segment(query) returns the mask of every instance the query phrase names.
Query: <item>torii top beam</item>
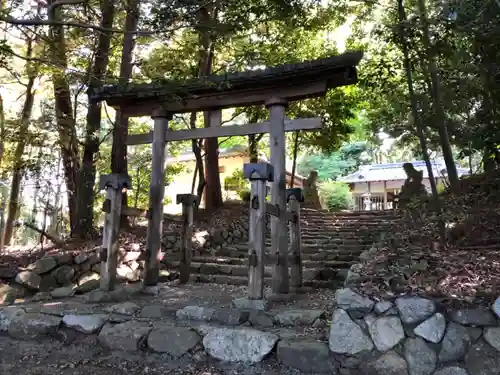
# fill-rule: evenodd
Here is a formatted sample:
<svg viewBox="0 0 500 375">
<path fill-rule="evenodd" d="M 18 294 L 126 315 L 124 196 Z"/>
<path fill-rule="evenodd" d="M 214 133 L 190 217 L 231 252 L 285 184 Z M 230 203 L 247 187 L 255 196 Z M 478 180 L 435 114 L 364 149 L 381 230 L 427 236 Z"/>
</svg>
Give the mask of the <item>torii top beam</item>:
<svg viewBox="0 0 500 375">
<path fill-rule="evenodd" d="M 362 52 L 349 52 L 341 55 L 293 64 L 286 64 L 265 69 L 215 75 L 183 81 L 164 80 L 146 84 L 108 85 L 90 92 L 91 100 L 106 101 L 110 106 L 120 109 L 124 115 L 132 117 L 149 116 L 156 110 L 161 109 L 171 113 L 178 113 L 264 104 L 270 97 L 277 95 L 289 101 L 301 100 L 307 98 L 323 96 L 329 88 L 353 84 L 357 83 L 357 76 L 356 67 L 362 57 Z"/>
</svg>

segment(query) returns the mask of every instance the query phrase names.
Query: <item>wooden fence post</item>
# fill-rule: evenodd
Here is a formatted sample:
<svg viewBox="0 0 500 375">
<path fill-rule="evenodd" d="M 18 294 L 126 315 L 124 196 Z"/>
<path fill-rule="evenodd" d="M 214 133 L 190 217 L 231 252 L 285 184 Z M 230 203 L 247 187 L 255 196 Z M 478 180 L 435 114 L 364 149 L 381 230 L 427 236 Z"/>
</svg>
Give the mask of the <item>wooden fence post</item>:
<svg viewBox="0 0 500 375">
<path fill-rule="evenodd" d="M 190 268 L 192 253 L 192 243 L 193 223 L 194 207 L 197 203 L 197 196 L 192 194 L 178 194 L 176 197 L 177 204 L 182 204 L 183 227 L 182 232 L 180 252 L 181 252 L 180 273 L 180 283 L 185 283 L 189 282 L 190 274 Z"/>
<path fill-rule="evenodd" d="M 274 172 L 274 180 L 271 186 L 271 203 L 278 208 L 280 212 L 286 211 L 286 177 L 285 154 L 285 113 L 287 101 L 281 98 L 272 98 L 265 103 L 270 113 L 270 157 Z M 273 274 L 272 289 L 274 294 L 289 293 L 288 264 L 288 246 L 287 223 L 284 217 L 271 217 L 271 246 L 275 256 L 276 261 Z"/>
<path fill-rule="evenodd" d="M 116 276 L 118 257 L 118 242 L 123 188 L 131 188 L 131 181 L 129 176 L 118 174 L 109 174 L 100 176 L 100 190 L 106 190 L 106 199 L 103 205 L 103 210 L 105 213 L 105 220 L 103 230 L 103 241 L 100 254 L 101 268 L 101 274 L 100 289 L 106 291 L 114 290 L 116 283 Z"/>
<path fill-rule="evenodd" d="M 274 181 L 274 175 L 273 168 L 270 164 L 264 163 L 252 163 L 244 165 L 244 176 L 251 181 L 250 217 L 249 230 L 249 265 L 248 300 L 263 300 L 264 296 L 264 268 L 265 246 L 266 218 L 266 181 Z"/>
<path fill-rule="evenodd" d="M 165 176 L 165 163 L 166 133 L 171 115 L 163 110 L 159 110 L 154 113 L 152 117 L 154 121 L 153 141 L 152 150 L 152 173 L 150 187 L 150 194 L 148 216 L 148 225 L 146 251 L 143 282 L 144 286 L 157 285 L 159 278 L 159 255 L 161 247 L 163 216 L 163 208 Z"/>
<path fill-rule="evenodd" d="M 291 287 L 295 289 L 295 290 L 303 286 L 303 272 L 301 248 L 301 236 L 300 213 L 300 203 L 304 201 L 303 193 L 301 188 L 292 188 L 287 190 L 287 201 L 289 206 L 289 210 L 293 217 L 290 223 L 289 231 L 291 254 Z"/>
</svg>

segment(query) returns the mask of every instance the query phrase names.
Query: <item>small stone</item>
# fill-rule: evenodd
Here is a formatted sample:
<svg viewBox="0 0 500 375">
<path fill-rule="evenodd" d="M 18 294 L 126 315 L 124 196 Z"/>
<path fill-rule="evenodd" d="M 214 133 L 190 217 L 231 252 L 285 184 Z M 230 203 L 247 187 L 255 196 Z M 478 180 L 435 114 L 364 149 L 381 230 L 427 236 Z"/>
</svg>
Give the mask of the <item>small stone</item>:
<svg viewBox="0 0 500 375">
<path fill-rule="evenodd" d="M 330 354 L 328 346 L 324 343 L 312 341 L 290 341 L 282 340 L 278 342 L 277 351 L 277 357 L 278 361 L 287 366 L 308 373 L 312 372 L 317 373 L 322 373 L 335 374 L 336 372 L 330 358 Z"/>
<path fill-rule="evenodd" d="M 257 310 L 252 310 L 254 311 L 251 311 L 248 319 L 250 323 L 254 326 L 267 327 L 272 327 L 273 325 L 273 319 L 266 312 Z"/>
<path fill-rule="evenodd" d="M 434 373 L 434 375 L 469 375 L 466 370 L 460 367 L 454 366 L 449 366 L 451 367 L 446 367 L 439 370 Z"/>
<path fill-rule="evenodd" d="M 11 306 L 7 307 L 0 310 L 0 332 L 7 332 L 12 321 L 19 319 L 26 314 L 25 310 L 23 308 Z"/>
<path fill-rule="evenodd" d="M 141 318 L 154 319 L 160 319 L 165 317 L 169 315 L 170 311 L 166 308 L 163 306 L 153 305 L 149 305 L 151 306 L 146 306 L 142 308 L 138 316 Z"/>
<path fill-rule="evenodd" d="M 69 286 L 57 288 L 51 291 L 50 294 L 53 298 L 64 298 L 73 296 L 75 294 L 74 285 L 69 285 Z"/>
<path fill-rule="evenodd" d="M 23 285 L 31 289 L 38 290 L 40 286 L 41 282 L 41 277 L 37 274 L 31 271 L 22 271 L 16 275 L 15 281 L 19 284 Z"/>
<path fill-rule="evenodd" d="M 445 332 L 446 326 L 446 321 L 444 316 L 441 313 L 437 313 L 419 325 L 414 329 L 414 333 L 419 336 L 433 343 L 439 343 L 443 337 Z"/>
<path fill-rule="evenodd" d="M 92 315 L 65 315 L 62 320 L 63 324 L 80 332 L 87 333 L 87 334 L 94 333 L 100 330 L 107 321 L 107 316 L 102 314 L 96 314 Z"/>
<path fill-rule="evenodd" d="M 38 260 L 34 263 L 28 266 L 28 270 L 29 270 L 39 275 L 47 273 L 56 268 L 58 264 L 55 257 L 49 257 L 51 256 L 47 257 L 44 257 Z"/>
<path fill-rule="evenodd" d="M 134 351 L 139 350 L 142 344 L 151 330 L 151 328 L 148 324 L 141 322 L 130 321 L 112 326 L 108 324 L 103 327 L 100 332 L 98 338 L 99 343 L 104 347 L 111 350 Z"/>
<path fill-rule="evenodd" d="M 248 328 L 216 328 L 209 331 L 203 340 L 203 344 L 206 351 L 210 356 L 221 361 L 234 362 L 257 363 L 263 360 L 273 349 L 279 337 L 269 332 L 264 332 Z"/>
<path fill-rule="evenodd" d="M 500 351 L 500 327 L 487 327 L 484 329 L 483 336 L 485 340 L 485 341 L 497 350 Z"/>
<path fill-rule="evenodd" d="M 493 312 L 495 313 L 498 318 L 500 318 L 500 297 L 498 297 L 494 302 L 491 307 Z"/>
<path fill-rule="evenodd" d="M 418 297 L 405 297 L 401 298 L 397 298 L 395 302 L 403 323 L 408 324 L 414 324 L 419 323 L 428 318 L 435 312 L 435 306 L 434 302 L 427 299 L 422 298 Z"/>
<path fill-rule="evenodd" d="M 348 288 L 344 288 L 336 290 L 335 299 L 338 307 L 352 313 L 357 313 L 366 314 L 371 312 L 375 303 L 370 298 L 362 296 Z"/>
<path fill-rule="evenodd" d="M 112 291 L 103 291 L 98 289 L 90 292 L 84 295 L 84 299 L 86 303 L 98 303 L 113 302 L 117 302 L 124 301 L 130 298 L 131 294 L 126 288 L 119 288 Z"/>
<path fill-rule="evenodd" d="M 330 351 L 341 354 L 348 354 L 353 355 L 365 351 L 371 351 L 373 348 L 373 344 L 371 340 L 362 330 L 357 324 L 353 322 L 347 313 L 341 309 L 336 309 L 333 314 L 331 328 L 330 327 L 329 345 Z"/>
<path fill-rule="evenodd" d="M 474 326 L 494 326 L 497 324 L 496 320 L 491 311 L 484 308 L 479 307 L 472 309 L 467 309 L 453 310 L 450 314 L 450 319 L 458 324 Z"/>
<path fill-rule="evenodd" d="M 437 367 L 437 356 L 434 350 L 429 347 L 421 338 L 407 338 L 404 344 L 404 356 L 407 362 L 410 375 L 431 375 Z"/>
<path fill-rule="evenodd" d="M 125 302 L 117 304 L 116 304 L 105 308 L 104 311 L 111 313 L 115 313 L 125 315 L 134 315 L 140 308 L 141 307 L 136 304 L 131 302 Z"/>
<path fill-rule="evenodd" d="M 408 375 L 408 369 L 406 361 L 394 352 L 388 352 L 375 361 L 368 364 L 369 374 L 372 375 Z"/>
<path fill-rule="evenodd" d="M 61 322 L 61 318 L 56 316 L 33 313 L 27 313 L 16 319 L 11 321 L 8 330 L 9 335 L 14 338 L 24 340 L 31 340 L 39 338 L 43 336 L 48 336 L 56 333 Z"/>
<path fill-rule="evenodd" d="M 390 316 L 388 317 L 382 317 L 377 319 L 371 324 L 368 327 L 371 337 L 377 349 L 382 352 L 385 352 L 391 349 L 404 339 L 405 335 L 403 327 L 399 318 L 394 316 Z"/>
<path fill-rule="evenodd" d="M 38 302 L 51 300 L 52 298 L 51 294 L 48 292 L 39 292 L 35 294 L 31 299 L 32 302 Z"/>
<path fill-rule="evenodd" d="M 264 300 L 254 300 L 244 297 L 242 298 L 238 298 L 233 300 L 233 306 L 238 309 L 257 310 L 263 311 L 267 310 L 268 306 L 268 301 Z"/>
<path fill-rule="evenodd" d="M 178 310 L 176 314 L 177 319 L 189 320 L 204 321 L 210 321 L 213 316 L 215 312 L 215 309 L 206 307 L 196 306 L 187 306 Z"/>
<path fill-rule="evenodd" d="M 466 328 L 460 325 L 453 322 L 449 322 L 444 336 L 442 341 L 441 348 L 439 355 L 439 361 L 443 363 L 448 362 L 455 361 L 459 360 L 463 358 L 467 352 L 471 344 L 471 340 L 468 333 Z"/>
<path fill-rule="evenodd" d="M 67 265 L 62 265 L 51 272 L 51 274 L 60 285 L 66 285 L 70 284 L 75 274 L 75 270 L 71 266 Z"/>
<path fill-rule="evenodd" d="M 201 339 L 199 335 L 194 331 L 188 328 L 180 327 L 161 327 L 159 328 L 155 328 L 149 335 L 147 341 L 147 346 L 154 351 L 160 353 L 166 353 L 173 357 L 177 358 L 182 356 L 197 346 Z"/>
<path fill-rule="evenodd" d="M 82 264 L 83 263 L 89 258 L 87 253 L 83 251 L 74 256 L 74 263 L 78 265 Z"/>
<path fill-rule="evenodd" d="M 324 316 L 325 312 L 322 310 L 287 310 L 279 313 L 274 317 L 274 321 L 278 324 L 284 326 L 307 325 L 311 325 L 315 320 Z"/>
<path fill-rule="evenodd" d="M 230 308 L 231 309 L 224 308 L 216 309 L 211 319 L 213 321 L 226 325 L 238 325 L 246 322 L 249 316 L 249 312 L 238 309 Z"/>
<path fill-rule="evenodd" d="M 393 303 L 389 301 L 381 301 L 376 303 L 374 309 L 376 313 L 380 315 L 385 313 L 395 306 L 393 304 Z"/>
<path fill-rule="evenodd" d="M 312 325 L 312 327 L 318 329 L 325 328 L 327 326 L 326 322 L 322 319 L 316 319 Z"/>
</svg>

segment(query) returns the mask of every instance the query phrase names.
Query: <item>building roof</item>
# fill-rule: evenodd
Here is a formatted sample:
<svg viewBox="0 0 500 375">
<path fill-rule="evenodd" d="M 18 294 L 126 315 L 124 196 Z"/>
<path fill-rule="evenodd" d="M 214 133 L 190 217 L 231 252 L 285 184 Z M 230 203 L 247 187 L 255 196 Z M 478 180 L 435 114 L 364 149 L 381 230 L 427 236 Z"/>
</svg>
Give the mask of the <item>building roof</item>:
<svg viewBox="0 0 500 375">
<path fill-rule="evenodd" d="M 318 76 L 331 77 L 338 73 L 348 70 L 355 75 L 355 68 L 363 56 L 362 52 L 348 52 L 343 54 L 326 58 L 276 66 L 262 69 L 216 75 L 185 80 L 159 80 L 149 83 L 138 84 L 128 83 L 124 85 L 107 85 L 100 88 L 95 88 L 89 93 L 91 99 L 100 101 L 105 100 L 130 99 L 143 101 L 160 97 L 164 100 L 178 100 L 188 96 L 201 96 L 211 93 L 236 90 L 259 88 L 270 84 L 274 85 L 289 82 L 290 79 L 304 81 L 317 78 Z M 343 82 L 331 82 L 331 87 L 347 84 Z"/>
<path fill-rule="evenodd" d="M 406 180 L 407 177 L 402 165 L 408 162 L 396 162 L 398 163 L 376 164 L 361 166 L 356 172 L 340 178 L 338 180 L 342 182 L 349 183 L 398 180 Z M 444 162 L 440 160 L 431 162 L 435 178 L 442 177 L 440 178 L 446 177 L 446 166 Z M 423 179 L 429 179 L 425 161 L 411 161 L 411 162 L 416 170 L 423 171 Z M 470 174 L 469 173 L 468 169 L 457 167 L 457 171 L 459 176 Z"/>
</svg>

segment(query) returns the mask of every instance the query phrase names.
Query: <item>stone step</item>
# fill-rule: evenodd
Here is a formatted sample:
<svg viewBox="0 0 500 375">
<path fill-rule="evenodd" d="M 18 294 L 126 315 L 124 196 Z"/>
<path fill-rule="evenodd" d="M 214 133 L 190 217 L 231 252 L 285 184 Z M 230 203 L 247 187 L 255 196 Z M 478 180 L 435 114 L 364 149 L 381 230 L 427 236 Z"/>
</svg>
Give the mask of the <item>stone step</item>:
<svg viewBox="0 0 500 375">
<path fill-rule="evenodd" d="M 361 252 L 353 253 L 336 253 L 332 252 L 330 253 L 323 252 L 319 253 L 303 253 L 302 256 L 303 260 L 330 261 L 358 261 Z M 248 251 L 225 251 L 222 249 L 215 251 L 213 255 L 215 256 L 235 258 L 242 258 L 246 259 L 248 256 Z M 271 263 L 273 258 L 269 250 L 266 255 L 270 259 Z"/>
<path fill-rule="evenodd" d="M 199 256 L 197 257 L 193 257 L 192 262 L 201 263 L 209 263 L 221 265 L 241 265 L 248 266 L 248 258 L 213 257 L 215 256 Z M 337 269 L 348 268 L 353 264 L 357 263 L 357 261 L 328 261 L 322 260 L 322 261 L 306 259 L 303 259 L 303 267 L 306 268 L 322 268 L 320 267 Z M 269 256 L 264 258 L 265 264 L 269 265 L 273 264 L 272 260 Z M 168 261 L 167 264 L 171 264 Z M 290 255 L 290 259 L 292 258 Z M 174 263 L 178 263 L 177 261 Z"/>
<path fill-rule="evenodd" d="M 218 284 L 234 285 L 243 286 L 248 285 L 248 277 L 240 276 L 218 275 L 214 275 L 192 274 L 190 280 L 190 281 L 203 283 Z M 336 280 L 304 280 L 304 286 L 307 287 L 317 288 L 332 289 L 334 290 L 343 287 L 344 282 Z M 270 287 L 272 281 L 270 277 L 264 277 L 264 285 Z"/>
<path fill-rule="evenodd" d="M 304 246 L 304 244 L 301 248 L 301 252 L 304 254 L 316 254 L 322 252 L 329 254 L 359 254 L 369 248 L 368 246 L 353 245 L 349 246 L 348 245 L 336 246 L 328 246 L 312 245 Z M 232 246 L 219 249 L 215 250 L 221 254 L 225 252 L 229 253 L 238 252 L 248 252 L 248 243 L 243 244 L 235 244 Z M 271 246 L 266 246 L 266 253 L 272 254 Z"/>
</svg>

